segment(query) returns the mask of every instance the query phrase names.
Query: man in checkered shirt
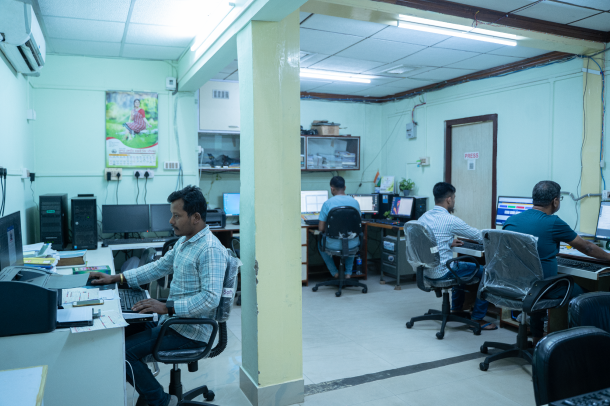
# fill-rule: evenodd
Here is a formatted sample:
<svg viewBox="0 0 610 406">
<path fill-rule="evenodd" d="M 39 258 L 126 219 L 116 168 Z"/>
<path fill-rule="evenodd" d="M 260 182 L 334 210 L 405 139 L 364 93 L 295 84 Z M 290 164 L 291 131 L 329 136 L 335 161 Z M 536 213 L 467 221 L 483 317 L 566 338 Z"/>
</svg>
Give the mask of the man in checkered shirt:
<svg viewBox="0 0 610 406">
<path fill-rule="evenodd" d="M 126 283 L 133 288 L 159 279 L 171 273 L 173 277 L 167 302 L 163 303 L 154 299 L 146 299 L 135 304 L 131 310 L 141 313 L 156 313 L 161 315 L 159 323 L 146 323 L 144 331 L 133 334 L 126 330 L 126 357 L 133 369 L 133 376 L 130 368 L 126 368 L 128 381 L 133 385 L 135 375 L 135 388 L 139 394 L 138 405 L 165 406 L 176 406 L 178 401 L 176 396 L 167 394 L 147 366 L 141 359 L 151 354 L 160 332 L 163 322 L 173 316 L 184 318 L 213 318 L 220 301 L 225 273 L 229 257 L 226 249 L 212 233 L 206 223 L 207 204 L 201 190 L 194 186 L 188 186 L 182 190 L 174 192 L 168 197 L 171 207 L 172 216 L 170 223 L 176 235 L 181 237 L 172 250 L 159 260 L 118 275 L 108 275 L 100 273 L 91 273 L 92 284 Z M 203 347 L 208 344 L 212 328 L 208 325 L 184 325 L 176 324 L 171 326 L 163 339 L 160 350 L 171 350 Z"/>
</svg>

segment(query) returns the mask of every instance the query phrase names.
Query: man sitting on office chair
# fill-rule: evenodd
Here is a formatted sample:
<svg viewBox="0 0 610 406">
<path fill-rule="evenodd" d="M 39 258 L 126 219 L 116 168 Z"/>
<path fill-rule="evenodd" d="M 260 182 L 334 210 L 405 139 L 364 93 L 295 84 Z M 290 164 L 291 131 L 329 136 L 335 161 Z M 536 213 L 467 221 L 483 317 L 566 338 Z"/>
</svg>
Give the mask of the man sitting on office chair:
<svg viewBox="0 0 610 406">
<path fill-rule="evenodd" d="M 433 279 L 447 279 L 455 277 L 446 267 L 446 262 L 454 257 L 451 247 L 463 245 L 461 241 L 454 237 L 457 235 L 483 243 L 480 231 L 470 226 L 457 217 L 452 215 L 454 211 L 456 190 L 454 186 L 446 182 L 438 182 L 433 189 L 433 193 L 435 200 L 435 207 L 420 217 L 419 222 L 429 227 L 435 236 L 438 246 L 441 261 L 439 266 L 432 271 Z M 496 330 L 497 326 L 484 320 L 489 303 L 477 297 L 472 314 L 472 320 L 480 322 L 482 330 Z M 465 298 L 465 293 L 463 287 L 453 287 L 452 292 L 452 312 L 461 312 Z M 451 264 L 453 271 L 460 276 L 471 276 L 476 267 L 475 263 L 455 262 Z M 476 276 L 481 279 L 485 268 L 481 266 Z"/>
<path fill-rule="evenodd" d="M 560 218 L 553 214 L 559 211 L 562 198 L 560 185 L 552 181 L 541 181 L 535 185 L 532 193 L 533 203 L 533 209 L 511 216 L 505 223 L 503 227 L 504 230 L 528 234 L 538 237 L 537 248 L 545 278 L 557 275 L 558 271 L 556 256 L 559 252 L 560 242 L 567 243 L 585 255 L 604 260 L 610 261 L 610 255 L 594 244 L 584 240 Z M 540 340 L 543 334 L 543 318 L 547 312 L 532 312 L 530 316 L 530 326 L 532 333 L 534 346 Z M 560 286 L 545 294 L 544 299 L 562 298 L 565 294 L 566 287 Z M 572 293 L 572 298 L 585 292 L 581 287 L 575 284 Z"/>
<path fill-rule="evenodd" d="M 337 207 L 350 206 L 356 208 L 360 213 L 360 208 L 359 204 L 353 197 L 345 195 L 345 191 L 346 187 L 344 178 L 340 176 L 334 176 L 330 182 L 332 198 L 327 200 L 323 205 L 319 217 L 319 223 L 318 227 L 320 232 L 326 231 L 326 223 L 330 210 Z M 334 278 L 338 278 L 339 272 L 332 257 L 322 250 L 321 243 L 318 243 L 319 251 L 330 272 Z M 355 257 L 345 257 L 345 279 L 351 278 L 353 268 L 353 264 Z M 341 250 L 341 244 L 340 240 L 328 238 L 326 244 L 327 248 L 334 250 Z M 350 249 L 355 248 L 360 243 L 358 238 L 349 241 L 348 245 Z"/>
<path fill-rule="evenodd" d="M 143 300 L 135 304 L 132 310 L 142 313 L 155 313 L 162 315 L 158 324 L 153 322 L 147 323 L 145 331 L 126 337 L 126 358 L 133 369 L 133 377 L 130 368 L 126 368 L 128 380 L 147 404 L 153 406 L 175 406 L 178 401 L 176 396 L 165 393 L 162 386 L 157 381 L 148 367 L 141 359 L 151 354 L 163 323 L 168 317 L 175 316 L 186 318 L 210 318 L 219 304 L 222 292 L 223 282 L 228 259 L 227 251 L 205 223 L 207 207 L 205 199 L 200 189 L 194 186 L 188 186 L 182 190 L 174 192 L 168 197 L 171 207 L 172 216 L 170 223 L 176 235 L 180 237 L 174 248 L 159 260 L 118 275 L 109 275 L 93 272 L 89 277 L 95 279 L 91 284 L 110 284 L 126 281 L 132 288 L 159 279 L 173 272 L 173 278 L 167 302 L 163 303 L 154 299 Z M 167 350 L 195 348 L 207 345 L 212 329 L 210 325 L 171 325 L 171 333 L 166 333 L 160 349 Z"/>
</svg>

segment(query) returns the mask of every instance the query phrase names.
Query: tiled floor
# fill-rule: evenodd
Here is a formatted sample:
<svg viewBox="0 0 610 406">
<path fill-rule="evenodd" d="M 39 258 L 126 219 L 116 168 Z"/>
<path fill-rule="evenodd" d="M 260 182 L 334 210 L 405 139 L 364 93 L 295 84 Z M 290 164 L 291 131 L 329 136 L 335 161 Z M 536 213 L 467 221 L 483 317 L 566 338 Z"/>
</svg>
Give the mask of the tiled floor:
<svg viewBox="0 0 610 406">
<path fill-rule="evenodd" d="M 404 283 L 402 291 L 395 291 L 392 284 L 380 285 L 378 275 L 369 276 L 367 295 L 356 289 L 346 290 L 340 298 L 336 298 L 332 288 L 322 288 L 317 292 L 311 292 L 311 286 L 303 288 L 303 368 L 305 384 L 309 385 L 443 359 L 476 352 L 485 340 L 514 343 L 516 333 L 503 329 L 484 332 L 478 337 L 466 328 L 450 324 L 442 341 L 434 337 L 441 323 L 430 321 L 417 323 L 410 331 L 404 327 L 410 317 L 423 314 L 430 308 L 440 308 L 441 300 L 433 294 L 419 291 L 413 282 Z M 486 373 L 478 369 L 479 360 L 472 360 L 402 376 L 372 382 L 347 388 L 306 396 L 304 406 L 343 405 L 381 406 L 406 405 L 419 406 L 451 403 L 455 406 L 477 403 L 500 405 L 535 405 L 531 376 L 531 367 L 520 360 L 499 361 L 492 364 Z M 239 389 L 239 366 L 241 362 L 241 310 L 235 306 L 229 321 L 229 347 L 217 358 L 200 362 L 199 371 L 191 374 L 183 367 L 182 378 L 185 390 L 206 383 L 216 394 L 215 404 L 230 406 L 251 405 Z M 169 366 L 163 366 L 159 379 L 166 388 L 169 382 Z M 131 404 L 132 387 L 128 386 L 128 404 Z"/>
</svg>

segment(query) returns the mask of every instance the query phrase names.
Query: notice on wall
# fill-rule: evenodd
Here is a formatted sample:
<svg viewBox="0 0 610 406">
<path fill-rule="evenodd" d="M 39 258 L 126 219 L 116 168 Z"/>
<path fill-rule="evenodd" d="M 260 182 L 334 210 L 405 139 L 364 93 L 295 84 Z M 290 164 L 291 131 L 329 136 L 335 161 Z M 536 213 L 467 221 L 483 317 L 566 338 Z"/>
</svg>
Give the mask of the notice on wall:
<svg viewBox="0 0 610 406">
<path fill-rule="evenodd" d="M 476 170 L 476 160 L 474 159 L 470 159 L 468 160 L 467 161 L 467 169 L 470 170 Z"/>
<path fill-rule="evenodd" d="M 158 164 L 158 93 L 134 92 L 106 91 L 106 118 L 105 122 L 106 156 L 106 167 L 156 168 Z"/>
<path fill-rule="evenodd" d="M 464 159 L 466 160 L 467 164 L 467 169 L 470 170 L 476 170 L 476 161 L 479 157 L 479 152 L 467 152 L 465 153 L 464 154 Z"/>
<path fill-rule="evenodd" d="M 468 159 L 466 160 L 473 159 L 478 159 L 479 157 L 479 152 L 466 152 L 468 153 L 464 153 L 464 159 Z"/>
</svg>

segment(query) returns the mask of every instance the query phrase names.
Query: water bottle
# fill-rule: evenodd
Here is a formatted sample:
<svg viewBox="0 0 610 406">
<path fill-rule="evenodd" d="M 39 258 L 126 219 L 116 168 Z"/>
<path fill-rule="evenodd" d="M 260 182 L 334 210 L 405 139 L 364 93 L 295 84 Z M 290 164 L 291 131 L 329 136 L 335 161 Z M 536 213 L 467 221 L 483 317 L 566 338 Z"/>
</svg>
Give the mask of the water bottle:
<svg viewBox="0 0 610 406">
<path fill-rule="evenodd" d="M 355 268 L 354 270 L 356 275 L 360 275 L 362 274 L 361 269 L 362 271 L 362 260 L 360 256 L 357 256 L 355 260 Z"/>
</svg>

